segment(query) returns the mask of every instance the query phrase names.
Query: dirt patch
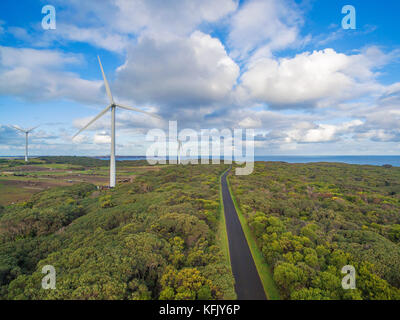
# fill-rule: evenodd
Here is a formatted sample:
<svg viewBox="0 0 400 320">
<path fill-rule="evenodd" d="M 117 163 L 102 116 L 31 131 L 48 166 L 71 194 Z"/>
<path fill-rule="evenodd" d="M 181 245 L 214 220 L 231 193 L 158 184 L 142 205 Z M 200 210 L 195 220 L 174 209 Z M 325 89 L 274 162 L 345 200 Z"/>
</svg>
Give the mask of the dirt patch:
<svg viewBox="0 0 400 320">
<path fill-rule="evenodd" d="M 109 180 L 109 178 L 107 177 L 91 175 L 68 175 L 64 176 L 58 177 L 58 179 L 62 179 L 71 183 L 72 182 L 86 182 L 96 184 L 103 184 L 108 182 Z"/>
<path fill-rule="evenodd" d="M 74 184 L 85 182 L 100 186 L 107 186 L 109 183 L 109 175 L 103 171 L 91 174 L 85 174 L 73 172 L 73 168 L 67 168 L 63 169 L 57 168 L 50 168 L 45 166 L 31 165 L 24 165 L 8 168 L 3 168 L 2 174 L 8 177 L 3 180 L 0 175 L 0 204 L 5 205 L 28 200 L 33 194 L 49 188 L 61 186 L 70 186 Z M 143 172 L 148 171 L 158 171 L 162 169 L 157 166 L 134 166 L 130 167 L 121 167 L 117 176 L 118 183 L 130 183 L 134 182 L 136 176 L 129 173 L 133 171 Z M 19 172 L 24 178 L 12 177 Z M 39 175 L 33 175 L 32 172 L 43 172 Z M 21 173 L 30 173 L 30 175 L 25 175 Z M 98 196 L 95 192 L 92 197 Z"/>
<path fill-rule="evenodd" d="M 156 166 L 140 166 L 142 167 L 137 167 L 134 169 L 143 169 L 147 171 L 160 171 L 161 169 L 160 167 Z"/>
<path fill-rule="evenodd" d="M 54 181 L 48 180 L 50 181 L 44 181 L 38 179 L 34 180 L 0 180 L 0 184 L 7 186 L 18 187 L 26 188 L 30 187 L 34 187 L 40 189 L 44 189 L 50 187 L 66 185 L 68 185 L 69 184 L 64 181 L 60 180 Z"/>
</svg>

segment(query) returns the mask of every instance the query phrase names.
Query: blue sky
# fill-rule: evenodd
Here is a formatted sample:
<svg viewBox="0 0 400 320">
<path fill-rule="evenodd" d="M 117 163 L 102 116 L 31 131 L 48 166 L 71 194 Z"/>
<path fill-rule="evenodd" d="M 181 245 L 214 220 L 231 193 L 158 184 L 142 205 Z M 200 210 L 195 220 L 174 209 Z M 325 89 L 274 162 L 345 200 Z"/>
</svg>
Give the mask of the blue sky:
<svg viewBox="0 0 400 320">
<path fill-rule="evenodd" d="M 252 128 L 256 133 L 255 155 L 400 154 L 399 106 L 400 100 L 400 54 L 399 19 L 400 5 L 399 1 L 253 0 L 238 1 L 232 0 L 174 0 L 50 1 L 30 0 L 20 1 L 2 0 L 0 4 L 0 155 L 20 155 L 24 153 L 24 138 L 9 125 L 30 127 L 41 125 L 30 137 L 30 153 L 34 155 L 103 155 L 109 153 L 109 117 L 105 116 L 76 139 L 70 138 L 108 104 L 97 60 L 100 55 L 115 98 L 119 102 L 161 115 L 165 121 L 152 120 L 143 115 L 127 111 L 117 111 L 117 155 L 143 155 L 149 144 L 144 138 L 149 129 L 166 128 L 168 120 L 178 120 L 179 129 Z M 55 6 L 57 26 L 55 30 L 44 30 L 41 25 L 43 5 Z M 356 30 L 344 30 L 340 24 L 344 16 L 341 12 L 343 5 L 353 5 L 356 10 Z"/>
</svg>

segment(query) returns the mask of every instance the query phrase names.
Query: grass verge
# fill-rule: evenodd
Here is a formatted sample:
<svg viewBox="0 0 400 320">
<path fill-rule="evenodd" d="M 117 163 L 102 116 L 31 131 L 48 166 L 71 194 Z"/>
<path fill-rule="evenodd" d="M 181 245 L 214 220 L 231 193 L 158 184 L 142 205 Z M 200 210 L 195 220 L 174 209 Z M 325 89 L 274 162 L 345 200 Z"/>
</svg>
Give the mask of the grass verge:
<svg viewBox="0 0 400 320">
<path fill-rule="evenodd" d="M 263 285 L 264 290 L 266 295 L 269 300 L 281 300 L 280 295 L 275 283 L 273 277 L 271 270 L 264 257 L 260 249 L 258 248 L 256 240 L 247 224 L 247 222 L 239 207 L 237 203 L 228 178 L 227 180 L 228 187 L 241 224 L 242 228 L 244 232 L 254 261 L 261 280 Z"/>
</svg>

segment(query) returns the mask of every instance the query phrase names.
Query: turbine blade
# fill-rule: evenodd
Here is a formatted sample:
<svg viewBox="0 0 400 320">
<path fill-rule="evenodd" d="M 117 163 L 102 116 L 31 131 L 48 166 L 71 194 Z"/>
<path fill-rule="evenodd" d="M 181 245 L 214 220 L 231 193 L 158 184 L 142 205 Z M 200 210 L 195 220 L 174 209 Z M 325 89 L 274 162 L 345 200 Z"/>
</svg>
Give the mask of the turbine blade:
<svg viewBox="0 0 400 320">
<path fill-rule="evenodd" d="M 31 128 L 28 130 L 26 131 L 30 133 L 31 132 L 41 126 L 39 124 L 38 126 L 34 126 L 36 127 Z"/>
<path fill-rule="evenodd" d="M 19 126 L 11 125 L 11 127 L 13 127 L 15 129 L 25 133 L 26 131 L 21 128 L 17 127 Z"/>
<path fill-rule="evenodd" d="M 162 120 L 162 118 L 156 114 L 144 111 L 140 109 L 133 107 L 125 106 L 117 104 L 116 106 L 124 109 L 138 112 L 143 113 L 152 117 Z"/>
<path fill-rule="evenodd" d="M 88 128 L 88 127 L 102 116 L 110 109 L 111 105 L 109 105 L 94 118 L 86 125 L 75 134 L 72 138 L 73 139 L 83 131 Z"/>
<path fill-rule="evenodd" d="M 104 72 L 102 64 L 99 56 L 98 55 L 98 59 L 102 74 L 105 85 L 106 91 L 108 96 L 110 100 L 110 103 L 113 104 L 114 102 L 109 85 L 108 81 Z"/>
</svg>

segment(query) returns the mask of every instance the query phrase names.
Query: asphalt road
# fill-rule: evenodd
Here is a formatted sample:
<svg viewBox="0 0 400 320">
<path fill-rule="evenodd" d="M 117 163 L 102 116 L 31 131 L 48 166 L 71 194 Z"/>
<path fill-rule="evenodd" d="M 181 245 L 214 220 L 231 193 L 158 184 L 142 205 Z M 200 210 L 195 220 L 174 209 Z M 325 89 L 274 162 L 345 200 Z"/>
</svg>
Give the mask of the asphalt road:
<svg viewBox="0 0 400 320">
<path fill-rule="evenodd" d="M 227 183 L 226 177 L 229 172 L 228 170 L 222 177 L 222 192 L 225 215 L 229 246 L 232 270 L 235 281 L 235 290 L 239 300 L 266 300 L 266 296 L 250 250 L 233 202 Z"/>
</svg>

